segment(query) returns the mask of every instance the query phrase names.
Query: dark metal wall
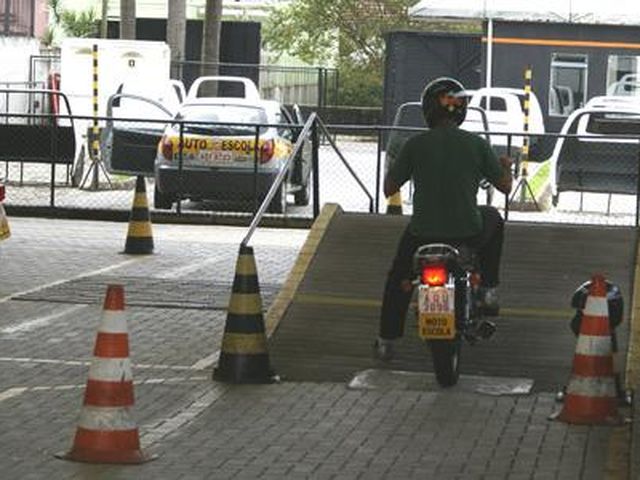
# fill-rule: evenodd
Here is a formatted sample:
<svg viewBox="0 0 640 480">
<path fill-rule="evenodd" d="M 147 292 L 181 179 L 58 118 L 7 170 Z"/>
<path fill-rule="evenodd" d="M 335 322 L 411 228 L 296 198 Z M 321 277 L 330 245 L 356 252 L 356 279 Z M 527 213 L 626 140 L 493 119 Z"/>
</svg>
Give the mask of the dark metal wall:
<svg viewBox="0 0 640 480">
<path fill-rule="evenodd" d="M 606 94 L 607 70 L 609 55 L 640 55 L 640 49 L 627 45 L 623 48 L 610 43 L 640 44 L 640 27 L 631 26 L 525 22 L 507 22 L 495 21 L 494 26 L 494 36 L 498 39 L 523 39 L 533 44 L 499 43 L 494 44 L 493 77 L 493 86 L 500 87 L 523 88 L 524 68 L 530 64 L 533 69 L 533 88 L 541 105 L 547 131 L 556 132 L 560 130 L 567 117 L 549 116 L 549 90 L 552 55 L 556 53 L 584 54 L 588 56 L 587 99 Z M 468 89 L 484 86 L 486 45 L 480 36 L 421 32 L 393 32 L 387 36 L 387 49 L 383 116 L 385 123 L 390 123 L 397 108 L 401 103 L 418 100 L 422 89 L 429 80 L 442 75 L 450 75 L 462 81 Z M 587 42 L 590 44 L 566 45 L 567 42 Z"/>
<path fill-rule="evenodd" d="M 533 89 L 539 100 L 545 119 L 546 131 L 558 132 L 567 118 L 549 116 L 549 89 L 551 74 L 551 60 L 554 53 L 584 54 L 588 56 L 587 98 L 606 94 L 607 68 L 609 55 L 640 55 L 640 49 L 620 48 L 605 45 L 598 47 L 591 46 L 547 45 L 521 45 L 511 43 L 494 45 L 493 86 L 522 88 L 525 67 L 529 64 L 533 67 Z M 524 39 L 543 42 L 556 40 L 564 42 L 640 43 L 640 27 L 601 25 L 571 24 L 523 22 L 494 22 L 494 36 L 499 39 Z M 484 79 L 485 64 L 484 57 L 487 51 L 483 48 L 482 70 Z"/>
<path fill-rule="evenodd" d="M 257 22 L 246 22 L 224 21 L 222 25 L 221 35 L 220 62 L 225 63 L 247 64 L 256 65 L 260 64 L 261 34 L 261 25 Z M 203 22 L 199 20 L 187 20 L 187 26 L 185 60 L 195 62 L 200 61 L 202 46 L 202 38 Z M 137 40 L 166 41 L 166 19 L 147 19 L 137 19 Z M 199 74 L 199 65 L 185 65 L 180 70 L 187 88 Z M 109 38 L 119 38 L 119 22 L 109 22 Z M 259 85 L 259 69 L 256 68 L 252 75 L 245 73 L 246 76 L 250 76 Z M 225 72 L 223 67 L 220 74 L 235 74 L 235 72 Z"/>
<path fill-rule="evenodd" d="M 383 117 L 385 124 L 390 124 L 397 108 L 400 104 L 410 101 L 419 101 L 423 89 L 430 80 L 442 76 L 451 76 L 460 80 L 468 89 L 480 87 L 481 38 L 477 35 L 463 35 L 421 32 L 392 32 L 386 36 L 386 61 L 385 72 Z"/>
</svg>

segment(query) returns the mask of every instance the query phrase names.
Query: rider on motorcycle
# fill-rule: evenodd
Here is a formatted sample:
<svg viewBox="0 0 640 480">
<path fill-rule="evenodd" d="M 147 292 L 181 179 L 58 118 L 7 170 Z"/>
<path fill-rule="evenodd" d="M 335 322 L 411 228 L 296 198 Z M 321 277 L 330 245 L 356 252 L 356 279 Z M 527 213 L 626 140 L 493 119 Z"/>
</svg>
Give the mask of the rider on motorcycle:
<svg viewBox="0 0 640 480">
<path fill-rule="evenodd" d="M 385 286 L 381 316 L 379 336 L 374 344 L 377 358 L 388 360 L 392 357 L 393 340 L 402 336 L 406 316 L 412 293 L 412 258 L 418 247 L 425 244 L 443 242 L 458 245 L 467 245 L 479 253 L 484 309 L 497 311 L 497 288 L 499 281 L 499 269 L 503 240 L 504 221 L 494 207 L 477 205 L 477 194 L 480 181 L 484 178 L 502 192 L 508 195 L 512 188 L 511 160 L 507 157 L 497 158 L 490 145 L 482 137 L 458 128 L 466 117 L 468 98 L 463 86 L 454 79 L 440 78 L 427 85 L 422 96 L 422 108 L 429 131 L 415 135 L 405 143 L 395 164 L 390 167 L 384 183 L 384 196 L 389 197 L 398 192 L 404 183 L 412 179 L 415 186 L 412 218 L 399 243 L 398 250 Z"/>
</svg>

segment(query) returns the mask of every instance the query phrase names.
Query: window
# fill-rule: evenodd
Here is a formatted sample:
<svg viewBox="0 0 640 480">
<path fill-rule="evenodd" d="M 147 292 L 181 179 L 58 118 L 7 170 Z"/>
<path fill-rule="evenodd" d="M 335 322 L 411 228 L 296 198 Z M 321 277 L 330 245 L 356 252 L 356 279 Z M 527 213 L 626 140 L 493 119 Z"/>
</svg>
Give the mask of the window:
<svg viewBox="0 0 640 480">
<path fill-rule="evenodd" d="M 552 54 L 551 65 L 551 77 L 549 95 L 549 114 L 556 116 L 567 116 L 577 109 L 582 107 L 586 103 L 587 89 L 588 59 L 587 55 L 577 54 L 557 54 Z"/>
<path fill-rule="evenodd" d="M 640 56 L 616 55 L 610 55 L 608 59 L 607 80 L 607 95 L 630 96 L 640 96 Z"/>
<path fill-rule="evenodd" d="M 589 115 L 586 130 L 587 133 L 618 135 L 636 135 L 640 134 L 640 115 L 630 114 L 626 113 L 612 114 L 594 113 Z"/>
<path fill-rule="evenodd" d="M 490 111 L 499 112 L 507 112 L 507 104 L 505 98 L 492 96 L 490 98 Z M 487 97 L 482 97 L 480 103 L 480 107 L 486 111 L 487 109 Z"/>
<path fill-rule="evenodd" d="M 35 10 L 35 0 L 0 0 L 0 36 L 34 36 L 34 16 L 38 14 Z"/>
</svg>

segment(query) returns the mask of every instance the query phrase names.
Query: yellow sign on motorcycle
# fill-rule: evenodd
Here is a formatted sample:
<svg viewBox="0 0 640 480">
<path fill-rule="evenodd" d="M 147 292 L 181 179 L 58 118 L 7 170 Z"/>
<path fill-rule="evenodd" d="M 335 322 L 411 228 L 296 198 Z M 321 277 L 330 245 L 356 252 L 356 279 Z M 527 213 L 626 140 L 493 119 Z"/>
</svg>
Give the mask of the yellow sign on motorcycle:
<svg viewBox="0 0 640 480">
<path fill-rule="evenodd" d="M 456 332 L 454 293 L 453 288 L 444 287 L 431 287 L 421 286 L 418 292 L 419 319 L 418 324 L 419 336 L 425 340 L 450 340 L 455 338 Z"/>
</svg>

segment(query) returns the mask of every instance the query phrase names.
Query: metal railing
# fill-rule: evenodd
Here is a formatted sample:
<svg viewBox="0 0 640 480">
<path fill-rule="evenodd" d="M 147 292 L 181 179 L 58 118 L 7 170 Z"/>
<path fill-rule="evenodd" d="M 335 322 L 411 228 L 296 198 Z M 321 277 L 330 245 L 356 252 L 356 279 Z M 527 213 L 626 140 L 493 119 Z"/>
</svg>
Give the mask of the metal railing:
<svg viewBox="0 0 640 480">
<path fill-rule="evenodd" d="M 315 114 L 311 127 L 305 130 L 305 125 L 244 124 L 248 148 L 239 167 L 247 175 L 242 188 L 222 193 L 222 201 L 207 201 L 188 191 L 193 177 L 193 152 L 186 147 L 193 134 L 185 129 L 185 125 L 202 125 L 206 127 L 244 125 L 231 123 L 191 122 L 153 118 L 106 117 L 98 119 L 104 133 L 111 128 L 122 128 L 122 132 L 156 131 L 156 136 L 145 147 L 149 157 L 145 172 L 155 193 L 155 163 L 157 148 L 167 124 L 175 125 L 175 148 L 176 194 L 168 213 L 177 216 L 200 212 L 215 212 L 225 216 L 237 216 L 249 224 L 258 212 L 262 216 L 279 211 L 263 207 L 270 204 L 290 177 L 282 172 L 291 172 L 294 156 L 280 157 L 279 163 L 271 163 L 267 176 L 257 146 L 261 144 L 261 129 L 288 129 L 297 154 L 304 151 L 305 173 L 311 171 L 309 183 L 313 187 L 305 195 L 313 200 L 308 207 L 290 202 L 283 213 L 285 217 L 313 219 L 319 213 L 320 201 L 340 203 L 345 211 L 379 213 L 384 207 L 382 179 L 389 165 L 398 154 L 398 145 L 394 145 L 394 138 L 404 139 L 425 129 L 407 127 L 327 125 Z M 518 196 L 496 197 L 487 201 L 500 209 L 508 220 L 636 226 L 640 224 L 638 201 L 640 170 L 640 135 L 624 135 L 526 134 L 518 132 L 490 132 L 492 139 L 503 138 L 495 147 L 515 158 L 515 181 L 520 197 L 556 206 L 542 212 L 513 210 L 521 200 Z M 83 169 L 81 150 L 86 138 L 79 128 L 92 122 L 92 116 L 38 115 L 26 114 L 0 114 L 0 135 L 3 128 L 18 124 L 26 128 L 13 130 L 19 135 L 28 132 L 28 138 L 12 138 L 7 149 L 0 150 L 0 162 L 6 162 L 1 176 L 8 180 L 8 205 L 87 210 L 127 211 L 130 207 L 129 180 L 134 171 L 115 171 L 113 188 L 102 179 L 95 192 L 77 188 L 77 182 L 69 184 L 69 173 L 56 168 L 70 163 L 61 161 L 58 138 L 63 132 L 55 124 L 69 127 L 74 122 L 78 144 L 73 174 Z M 533 160 L 529 164 L 529 176 L 523 178 L 520 151 L 521 139 L 526 136 L 531 139 Z M 406 213 L 411 213 L 411 191 L 404 190 Z M 23 154 L 9 155 L 8 151 L 16 152 L 16 148 L 24 148 Z M 383 133 L 393 133 L 388 143 L 383 141 Z M 32 163 L 34 148 L 38 153 L 38 164 Z M 297 179 L 288 193 L 296 195 Z M 525 180 L 533 185 L 533 192 L 528 190 Z M 141 149 L 131 158 L 140 158 Z"/>
<path fill-rule="evenodd" d="M 312 113 L 303 128 L 293 148 L 292 152 L 280 168 L 278 175 L 273 182 L 262 203 L 256 212 L 245 236 L 241 243 L 242 246 L 247 246 L 252 237 L 263 218 L 266 213 L 268 207 L 273 200 L 277 191 L 281 188 L 284 181 L 293 161 L 300 153 L 304 143 L 311 130 L 315 126 L 317 117 L 316 113 Z M 313 132 L 314 144 L 317 142 L 317 132 Z M 314 177 L 314 183 L 317 183 L 317 177 Z M 314 155 L 314 165 L 317 163 Z M 316 191 L 317 187 L 312 190 Z"/>
</svg>

